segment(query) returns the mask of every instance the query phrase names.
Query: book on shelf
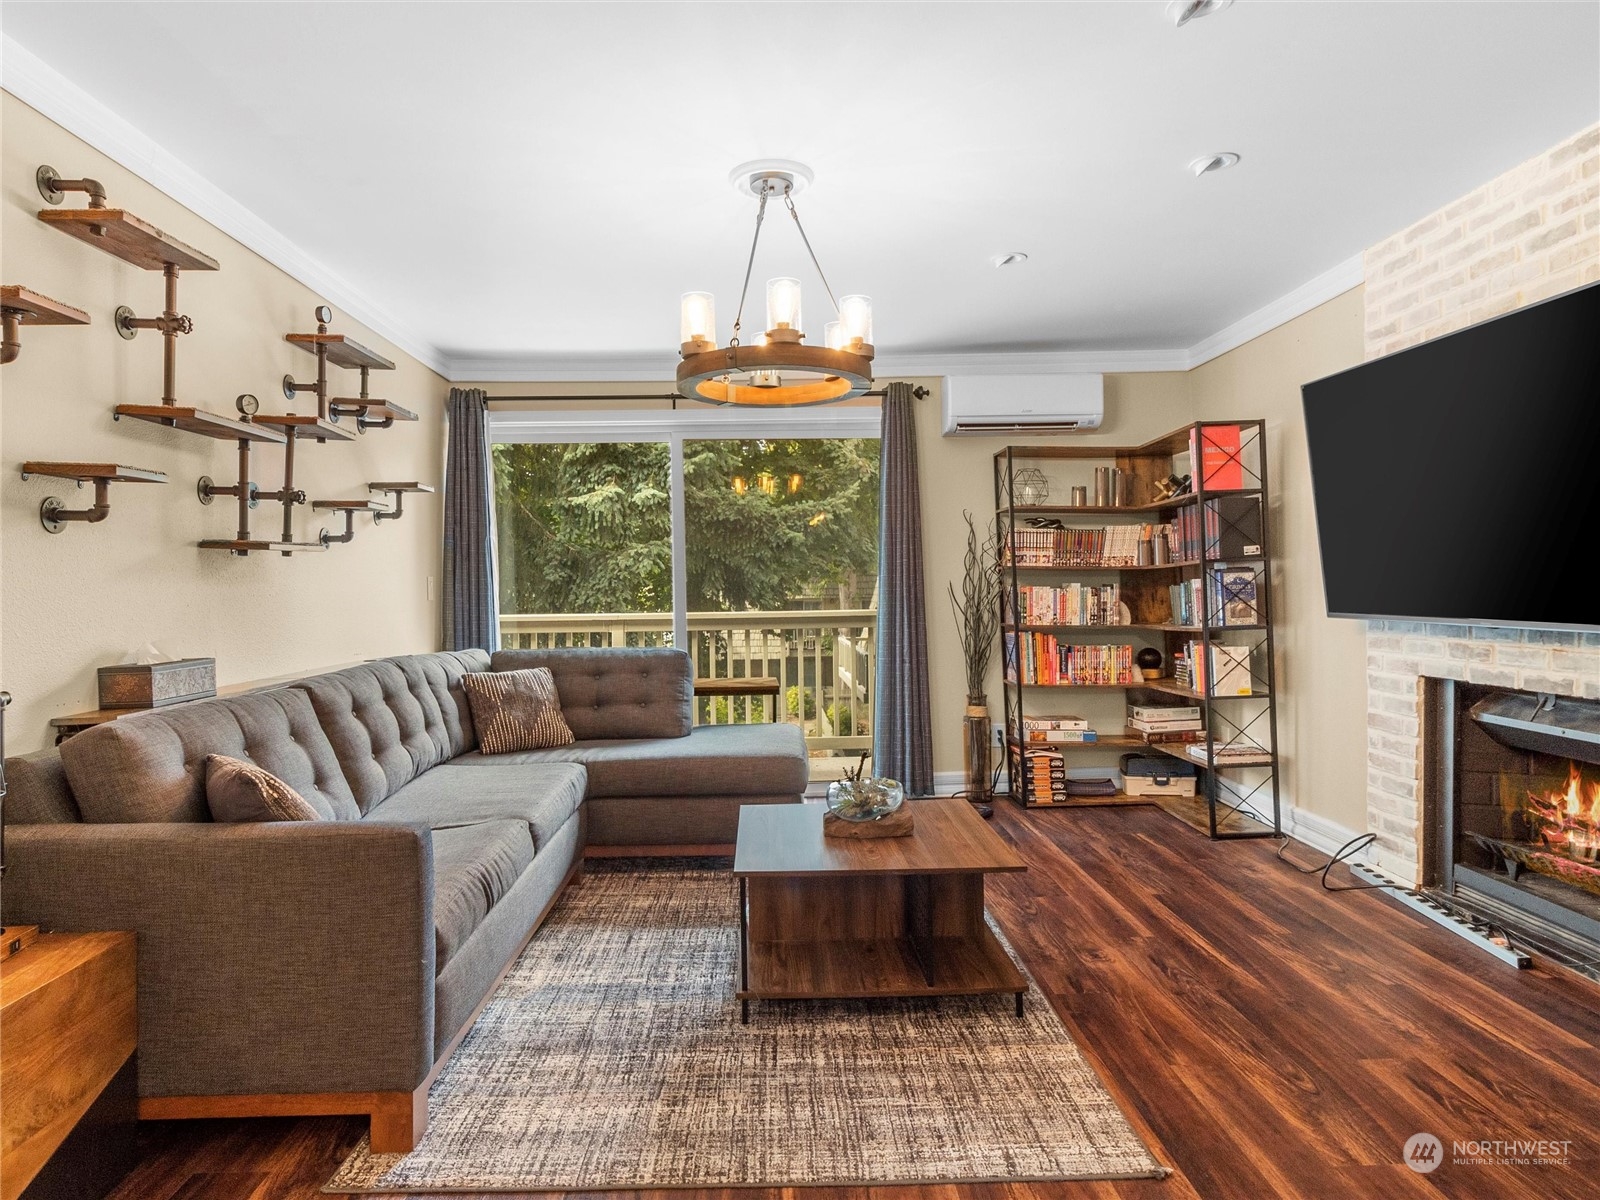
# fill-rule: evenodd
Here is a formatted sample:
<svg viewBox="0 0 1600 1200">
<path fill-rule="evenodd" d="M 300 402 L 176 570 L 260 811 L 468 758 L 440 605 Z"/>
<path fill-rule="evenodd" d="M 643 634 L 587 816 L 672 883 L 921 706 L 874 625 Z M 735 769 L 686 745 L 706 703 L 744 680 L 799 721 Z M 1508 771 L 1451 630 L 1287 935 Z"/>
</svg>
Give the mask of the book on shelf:
<svg viewBox="0 0 1600 1200">
<path fill-rule="evenodd" d="M 1023 718 L 1023 740 L 1029 744 L 1088 744 L 1098 741 L 1098 733 L 1089 727 L 1087 720 L 1075 717 L 1028 718 Z"/>
<path fill-rule="evenodd" d="M 1002 589 L 1002 601 L 1008 622 L 1029 625 L 1115 625 L 1121 623 L 1120 587 L 1115 584 L 1096 586 L 1075 583 L 1057 587 L 1038 585 L 1021 585 L 1016 590 L 1016 598 L 1023 620 L 1016 622 L 1011 593 L 1008 589 Z"/>
<path fill-rule="evenodd" d="M 1126 706 L 1129 719 L 1158 723 L 1164 723 L 1188 720 L 1199 720 L 1201 715 L 1199 706 L 1185 703 L 1156 704 L 1131 703 Z"/>
<path fill-rule="evenodd" d="M 1190 641 L 1173 654 L 1174 682 L 1192 691 L 1217 696 L 1247 696 L 1253 694 L 1249 647 L 1212 643 L 1209 670 L 1202 653 L 1202 643 Z M 1214 679 L 1215 683 L 1208 687 L 1208 679 Z"/>
<path fill-rule="evenodd" d="M 1131 644 L 1077 645 L 1060 642 L 1053 634 L 1005 632 L 1003 639 L 1005 672 L 1008 681 L 1028 685 L 1107 686 L 1127 686 L 1135 683 L 1134 648 Z"/>
<path fill-rule="evenodd" d="M 1128 727 L 1140 734 L 1175 732 L 1180 732 L 1203 729 L 1203 721 L 1198 717 L 1190 719 L 1167 721 L 1149 721 L 1129 719 Z"/>
<path fill-rule="evenodd" d="M 1002 559 L 1003 566 L 1099 569 L 1137 566 L 1139 543 L 1144 539 L 1153 537 L 1158 527 L 1147 524 L 1121 523 L 1095 528 L 1021 529 L 1010 531 L 1005 537 Z"/>
<path fill-rule="evenodd" d="M 1239 425 L 1197 425 L 1190 430 L 1191 471 L 1206 491 L 1236 490 L 1245 487 L 1242 457 L 1242 431 Z"/>
<path fill-rule="evenodd" d="M 1205 501 L 1205 518 L 1206 558 L 1224 561 L 1240 558 L 1258 557 L 1262 554 L 1263 532 L 1262 503 L 1260 495 L 1239 495 L 1210 498 Z"/>
<path fill-rule="evenodd" d="M 1185 746 L 1185 755 L 1189 758 L 1202 763 L 1213 762 L 1220 764 L 1251 765 L 1269 765 L 1271 757 L 1270 753 L 1260 747 L 1231 745 L 1219 745 L 1212 747 L 1212 753 L 1208 756 L 1206 744 L 1201 742 Z"/>
<path fill-rule="evenodd" d="M 1142 731 L 1134 729 L 1133 734 L 1149 745 L 1178 744 L 1204 741 L 1206 734 L 1202 726 L 1196 728 Z"/>
<path fill-rule="evenodd" d="M 1251 567 L 1238 568 L 1217 568 L 1214 572 L 1214 589 L 1216 593 L 1216 607 L 1221 619 L 1217 623 L 1224 627 L 1263 624 L 1258 602 L 1257 571 Z"/>
<path fill-rule="evenodd" d="M 1017 773 L 1025 796 L 1056 803 L 1066 798 L 1067 776 L 1064 756 L 1060 752 L 1044 749 L 1029 748 L 1023 751 L 1020 758 L 1014 753 L 1012 758 L 1013 766 L 1018 768 Z"/>
</svg>

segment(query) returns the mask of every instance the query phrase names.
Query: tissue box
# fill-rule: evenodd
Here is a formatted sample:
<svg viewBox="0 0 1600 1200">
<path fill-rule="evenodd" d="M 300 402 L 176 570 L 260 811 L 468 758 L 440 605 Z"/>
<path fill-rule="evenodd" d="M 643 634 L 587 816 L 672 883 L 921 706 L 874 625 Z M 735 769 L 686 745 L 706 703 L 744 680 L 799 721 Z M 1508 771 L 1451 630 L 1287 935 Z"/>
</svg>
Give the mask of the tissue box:
<svg viewBox="0 0 1600 1200">
<path fill-rule="evenodd" d="M 160 663 L 107 666 L 98 669 L 99 706 L 103 709 L 133 709 L 158 707 L 216 695 L 215 658 L 191 658 Z"/>
</svg>

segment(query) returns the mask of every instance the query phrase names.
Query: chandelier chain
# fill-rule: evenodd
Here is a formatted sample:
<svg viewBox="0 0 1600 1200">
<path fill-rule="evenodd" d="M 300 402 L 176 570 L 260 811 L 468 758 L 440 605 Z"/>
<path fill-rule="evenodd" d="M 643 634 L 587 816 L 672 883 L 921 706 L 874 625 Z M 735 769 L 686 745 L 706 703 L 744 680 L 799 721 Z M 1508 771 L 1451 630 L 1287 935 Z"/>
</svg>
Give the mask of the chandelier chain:
<svg viewBox="0 0 1600 1200">
<path fill-rule="evenodd" d="M 794 221 L 807 251 L 833 307 L 835 315 L 839 316 L 839 306 L 830 285 L 810 243 L 789 190 L 786 186 L 784 193 L 784 201 L 790 214 Z"/>
<path fill-rule="evenodd" d="M 751 248 L 749 255 L 739 304 L 730 340 L 730 348 L 737 347 L 740 343 L 739 335 L 742 325 L 742 316 L 748 294 L 748 290 L 768 197 L 772 186 L 766 183 L 761 189 Z"/>
</svg>

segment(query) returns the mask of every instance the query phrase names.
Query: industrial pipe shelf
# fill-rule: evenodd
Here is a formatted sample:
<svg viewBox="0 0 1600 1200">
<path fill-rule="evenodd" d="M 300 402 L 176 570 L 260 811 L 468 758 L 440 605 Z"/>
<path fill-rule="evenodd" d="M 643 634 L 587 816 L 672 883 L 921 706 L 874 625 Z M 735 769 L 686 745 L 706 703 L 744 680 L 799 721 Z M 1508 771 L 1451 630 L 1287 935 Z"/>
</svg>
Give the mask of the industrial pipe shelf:
<svg viewBox="0 0 1600 1200">
<path fill-rule="evenodd" d="M 168 478 L 163 472 L 110 463 L 26 461 L 21 466 L 21 478 L 27 481 L 32 475 L 73 480 L 81 487 L 86 482 L 94 484 L 95 503 L 87 509 L 69 510 L 58 496 L 45 497 L 40 506 L 40 523 L 49 533 L 60 533 L 68 522 L 97 523 L 106 519 L 110 512 L 109 485 L 114 482 L 166 483 Z"/>
<path fill-rule="evenodd" d="M 114 419 L 129 417 L 223 440 L 243 440 L 279 444 L 286 441 L 285 435 L 274 429 L 201 410 L 192 407 L 158 404 L 154 405 L 118 405 L 114 410 Z"/>
<path fill-rule="evenodd" d="M 35 325 L 86 325 L 91 322 L 87 313 L 18 285 L 0 285 L 0 316 L 3 320 L 3 347 L 0 351 L 0 363 L 8 363 L 15 360 L 20 352 L 20 326 L 24 324 Z"/>
</svg>

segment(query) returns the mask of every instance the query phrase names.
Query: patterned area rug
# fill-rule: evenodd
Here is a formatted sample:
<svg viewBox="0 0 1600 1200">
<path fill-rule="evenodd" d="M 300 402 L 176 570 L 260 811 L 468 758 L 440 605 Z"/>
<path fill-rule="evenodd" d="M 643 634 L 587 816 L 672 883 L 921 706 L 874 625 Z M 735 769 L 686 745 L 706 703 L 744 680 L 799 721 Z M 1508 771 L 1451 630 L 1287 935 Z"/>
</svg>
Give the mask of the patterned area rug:
<svg viewBox="0 0 1600 1200">
<path fill-rule="evenodd" d="M 371 1155 L 364 1140 L 324 1190 L 337 1193 L 608 1189 L 1147 1178 L 1166 1174 L 1135 1134 L 1036 987 L 1029 992 L 1025 1019 L 1015 1018 L 1012 997 L 753 1004 L 750 1025 L 740 1025 L 734 983 L 737 971 L 737 886 L 722 860 L 670 860 L 662 867 L 601 860 L 551 914 L 433 1086 L 428 1133 L 410 1155 Z"/>
</svg>

